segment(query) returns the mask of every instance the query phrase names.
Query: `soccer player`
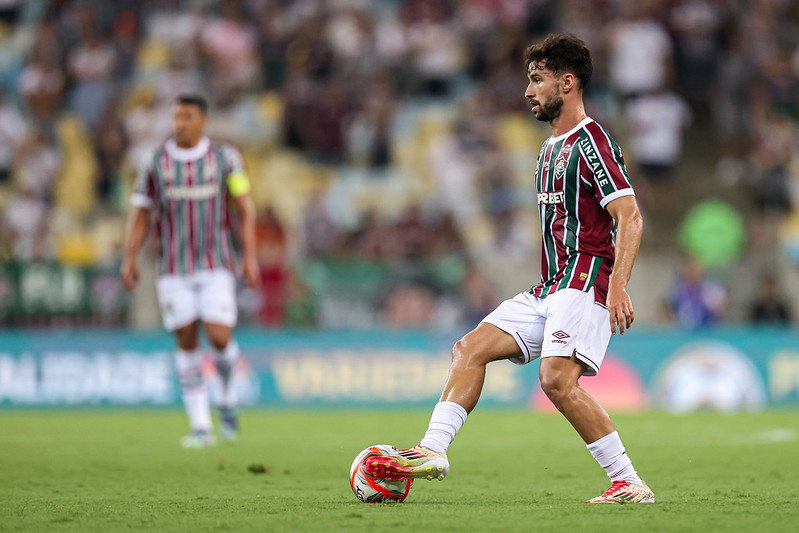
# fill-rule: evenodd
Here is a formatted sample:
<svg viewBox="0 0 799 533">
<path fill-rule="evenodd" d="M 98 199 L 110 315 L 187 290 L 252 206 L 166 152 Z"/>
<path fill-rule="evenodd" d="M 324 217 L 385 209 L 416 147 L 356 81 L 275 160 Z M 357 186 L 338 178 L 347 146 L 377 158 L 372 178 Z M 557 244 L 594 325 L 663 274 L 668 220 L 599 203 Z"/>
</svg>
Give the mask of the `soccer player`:
<svg viewBox="0 0 799 533">
<path fill-rule="evenodd" d="M 185 93 L 177 98 L 173 108 L 173 137 L 155 152 L 140 175 L 131 201 L 134 207 L 129 224 L 121 273 L 127 290 L 135 289 L 139 275 L 136 256 L 148 233 L 153 217 L 160 246 L 157 292 L 164 327 L 175 334 L 178 348 L 175 361 L 191 432 L 181 440 L 182 447 L 201 448 L 215 444 L 208 393 L 202 371 L 203 355 L 199 341 L 199 322 L 208 338 L 222 384 L 222 393 L 218 402 L 221 436 L 228 440 L 235 439 L 239 429 L 232 376 L 240 349 L 231 334 L 238 315 L 235 296 L 234 259 L 229 202 L 236 207 L 242 248 L 242 276 L 249 286 L 257 285 L 259 278 L 255 240 L 255 209 L 249 194 L 250 186 L 240 153 L 233 146 L 212 141 L 204 135 L 207 118 L 207 102 L 200 96 Z"/>
<path fill-rule="evenodd" d="M 396 458 L 375 459 L 368 467 L 386 479 L 411 478 L 443 479 L 450 469 L 446 451 L 480 397 L 487 363 L 506 359 L 521 365 L 541 357 L 539 376 L 543 391 L 584 440 L 590 452 L 611 478 L 611 488 L 586 503 L 649 503 L 655 500 L 654 494 L 638 476 L 612 422 L 602 407 L 578 384 L 579 377 L 597 375 L 612 333 L 624 334 L 634 320 L 633 307 L 626 288 L 641 240 L 642 220 L 619 147 L 605 129 L 585 114 L 583 92 L 590 81 L 593 67 L 589 50 L 578 37 L 562 35 L 549 35 L 544 41 L 527 49 L 525 57 L 529 82 L 525 94 L 537 119 L 549 123 L 553 132 L 540 149 L 535 176 L 542 235 L 541 282 L 498 306 L 478 326 L 454 345 L 449 376 L 439 402 L 435 407 L 427 430 L 418 447 L 400 451 Z"/>
</svg>

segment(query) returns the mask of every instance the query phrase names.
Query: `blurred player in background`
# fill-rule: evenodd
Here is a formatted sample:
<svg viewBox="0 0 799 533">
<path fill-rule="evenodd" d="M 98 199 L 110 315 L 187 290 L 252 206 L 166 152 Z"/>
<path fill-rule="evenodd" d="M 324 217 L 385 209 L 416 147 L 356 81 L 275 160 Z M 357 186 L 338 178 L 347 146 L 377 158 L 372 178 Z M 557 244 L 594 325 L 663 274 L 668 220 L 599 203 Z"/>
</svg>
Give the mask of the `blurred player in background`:
<svg viewBox="0 0 799 533">
<path fill-rule="evenodd" d="M 542 232 L 542 282 L 502 303 L 454 346 L 449 376 L 439 403 L 435 406 L 427 432 L 417 447 L 400 451 L 398 456 L 378 458 L 369 465 L 383 478 L 443 478 L 450 471 L 446 451 L 480 397 L 488 362 L 506 359 L 522 365 L 540 357 L 540 383 L 545 393 L 586 442 L 588 449 L 611 479 L 611 488 L 586 503 L 651 503 L 656 498 L 637 474 L 611 421 L 604 409 L 578 384 L 579 377 L 597 375 L 612 334 L 630 327 L 634 318 L 633 307 L 626 288 L 639 247 L 642 230 L 642 220 L 620 149 L 604 128 L 585 114 L 582 92 L 589 83 L 593 69 L 590 53 L 582 41 L 571 35 L 551 35 L 542 42 L 527 49 L 525 57 L 529 82 L 525 93 L 536 119 L 550 123 L 552 134 L 540 149 L 535 176 Z"/>
<path fill-rule="evenodd" d="M 180 443 L 187 448 L 205 447 L 215 443 L 208 393 L 202 372 L 203 354 L 199 342 L 199 326 L 201 322 L 209 342 L 222 383 L 222 393 L 218 403 L 220 414 L 220 432 L 224 439 L 233 440 L 239 431 L 232 377 L 240 349 L 231 334 L 237 319 L 234 267 L 229 200 L 236 207 L 243 250 L 242 275 L 249 286 L 257 285 L 259 278 L 255 241 L 255 209 L 249 194 L 250 186 L 240 153 L 232 146 L 211 141 L 204 134 L 207 117 L 207 103 L 201 96 L 187 94 L 177 97 L 173 110 L 173 135 L 152 157 L 140 176 L 131 200 L 135 210 L 131 214 L 121 273 L 127 290 L 135 289 L 139 275 L 136 257 L 148 233 L 153 217 L 160 246 L 157 294 L 165 328 L 175 333 L 177 342 L 176 365 L 191 431 Z"/>
</svg>

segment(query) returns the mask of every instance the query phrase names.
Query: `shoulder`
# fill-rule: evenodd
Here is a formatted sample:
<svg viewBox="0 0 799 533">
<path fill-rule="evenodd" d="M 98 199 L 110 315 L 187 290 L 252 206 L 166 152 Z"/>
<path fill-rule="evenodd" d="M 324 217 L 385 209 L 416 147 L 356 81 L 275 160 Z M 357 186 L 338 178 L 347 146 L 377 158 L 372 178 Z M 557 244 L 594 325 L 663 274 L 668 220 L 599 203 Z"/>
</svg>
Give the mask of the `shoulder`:
<svg viewBox="0 0 799 533">
<path fill-rule="evenodd" d="M 148 172 L 153 171 L 163 160 L 168 155 L 164 143 L 160 146 L 152 150 L 148 151 L 142 159 L 140 159 L 140 168 Z"/>
<path fill-rule="evenodd" d="M 597 122 L 592 120 L 583 126 L 580 132 L 580 137 L 578 142 L 583 151 L 589 150 L 593 148 L 597 150 L 602 154 L 614 154 L 617 156 L 621 156 L 621 148 L 609 131 Z"/>
<path fill-rule="evenodd" d="M 230 155 L 239 156 L 240 158 L 241 152 L 237 147 L 231 143 L 222 141 L 211 140 L 209 150 L 221 152 L 226 156 Z"/>
</svg>

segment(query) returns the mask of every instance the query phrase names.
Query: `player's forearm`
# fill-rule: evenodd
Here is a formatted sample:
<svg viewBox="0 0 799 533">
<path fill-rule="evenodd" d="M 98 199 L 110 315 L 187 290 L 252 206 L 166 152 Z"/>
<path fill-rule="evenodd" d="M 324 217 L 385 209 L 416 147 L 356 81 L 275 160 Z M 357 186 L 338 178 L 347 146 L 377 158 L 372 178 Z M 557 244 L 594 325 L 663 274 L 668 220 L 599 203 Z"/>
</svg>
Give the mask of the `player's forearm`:
<svg viewBox="0 0 799 533">
<path fill-rule="evenodd" d="M 149 211 L 142 209 L 137 209 L 131 216 L 129 223 L 126 241 L 125 252 L 125 259 L 127 260 L 135 258 L 144 242 L 149 231 Z"/>
<path fill-rule="evenodd" d="M 626 288 L 631 275 L 633 266 L 639 249 L 643 227 L 643 220 L 639 211 L 637 209 L 626 213 L 620 213 L 617 223 L 615 258 L 613 273 L 611 280 L 611 285 L 621 284 L 621 288 Z"/>
<path fill-rule="evenodd" d="M 243 259 L 247 261 L 256 259 L 256 238 L 255 234 L 256 218 L 255 208 L 250 196 L 242 198 L 237 198 L 237 204 L 239 212 L 240 228 L 240 237 L 243 249 Z"/>
</svg>

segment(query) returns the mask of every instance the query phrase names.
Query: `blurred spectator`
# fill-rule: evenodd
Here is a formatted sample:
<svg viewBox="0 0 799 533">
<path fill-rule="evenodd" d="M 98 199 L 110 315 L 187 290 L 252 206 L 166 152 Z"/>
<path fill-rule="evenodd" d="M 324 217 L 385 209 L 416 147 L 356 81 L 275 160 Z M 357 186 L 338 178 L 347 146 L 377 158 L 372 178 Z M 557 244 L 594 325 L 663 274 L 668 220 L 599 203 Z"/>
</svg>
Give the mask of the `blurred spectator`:
<svg viewBox="0 0 799 533">
<path fill-rule="evenodd" d="M 24 100 L 27 107 L 38 120 L 51 120 L 61 104 L 65 82 L 65 76 L 58 63 L 57 50 L 47 47 L 45 39 L 41 39 L 39 43 L 32 51 L 30 57 L 19 78 L 18 90 Z M 58 43 L 52 43 L 53 47 Z"/>
<path fill-rule="evenodd" d="M 203 52 L 210 61 L 210 76 L 212 87 L 219 101 L 227 103 L 242 91 L 253 87 L 258 73 L 258 65 L 256 53 L 258 40 L 255 26 L 246 11 L 247 3 L 236 0 L 222 0 L 219 7 L 220 15 L 208 21 L 202 31 L 201 38 Z"/>
<path fill-rule="evenodd" d="M 347 150 L 350 163 L 356 166 L 365 166 L 382 169 L 386 167 L 391 163 L 390 138 L 396 104 L 392 99 L 389 87 L 386 80 L 380 79 L 373 85 L 367 95 L 360 111 L 354 114 L 347 130 Z"/>
<path fill-rule="evenodd" d="M 443 2 L 436 1 L 412 2 L 406 9 L 414 10 L 415 17 L 408 30 L 408 41 L 413 64 L 419 77 L 419 92 L 423 95 L 435 97 L 445 97 L 450 95 L 455 76 L 460 72 L 464 64 L 464 56 L 460 37 L 455 30 L 453 22 L 447 19 Z"/>
<path fill-rule="evenodd" d="M 325 204 L 325 199 L 319 191 L 315 191 L 310 197 L 304 210 L 303 229 L 304 247 L 303 254 L 309 258 L 329 258 L 335 246 L 338 232 Z"/>
<path fill-rule="evenodd" d="M 8 103 L 5 95 L 0 94 L 0 185 L 7 182 L 10 176 L 15 152 L 20 144 L 28 135 L 28 125 L 25 118 L 16 107 Z"/>
<path fill-rule="evenodd" d="M 118 64 L 118 54 L 114 43 L 103 35 L 97 24 L 93 11 L 88 8 L 81 10 L 81 39 L 67 54 L 67 71 L 74 81 L 71 98 L 73 107 L 86 125 L 92 132 L 96 129 L 112 96 Z"/>
<path fill-rule="evenodd" d="M 749 319 L 753 324 L 760 325 L 776 325 L 786 327 L 790 325 L 793 319 L 793 315 L 788 302 L 784 297 L 784 293 L 779 284 L 777 277 L 773 274 L 769 273 L 762 276 L 760 291 L 757 297 L 750 303 L 749 310 Z"/>
<path fill-rule="evenodd" d="M 705 274 L 697 261 L 690 257 L 686 257 L 683 261 L 680 274 L 669 295 L 670 310 L 674 321 L 682 327 L 689 329 L 711 326 L 720 322 L 727 302 L 727 294 L 723 286 L 706 278 Z"/>
<path fill-rule="evenodd" d="M 710 103 L 707 98 L 719 65 L 718 58 L 722 51 L 724 40 L 723 32 L 728 30 L 729 18 L 728 8 L 723 3 L 710 0 L 678 0 L 669 7 L 668 16 L 668 25 L 675 38 L 675 77 L 680 80 L 682 94 L 687 97 L 693 108 L 706 111 Z"/>
<path fill-rule="evenodd" d="M 793 125 L 786 116 L 769 114 L 758 126 L 751 151 L 749 176 L 754 204 L 760 214 L 788 213 L 794 207 L 794 199 L 792 195 L 791 184 L 793 180 L 792 169 L 796 139 Z"/>
<path fill-rule="evenodd" d="M 607 28 L 607 39 L 609 51 L 609 74 L 611 86 L 624 98 L 630 98 L 645 93 L 659 90 L 667 86 L 672 76 L 673 62 L 673 43 L 663 24 L 654 17 L 658 4 L 652 0 L 642 0 L 628 3 L 621 8 L 623 19 Z"/>
<path fill-rule="evenodd" d="M 408 260 L 421 259 L 428 256 L 428 245 L 432 242 L 431 235 L 431 228 L 424 219 L 419 205 L 415 204 L 406 208 L 394 225 L 392 232 L 397 240 L 400 244 L 399 258 Z"/>
<path fill-rule="evenodd" d="M 261 323 L 265 325 L 278 325 L 283 322 L 286 299 L 286 294 L 289 275 L 287 269 L 286 244 L 286 232 L 272 209 L 268 206 L 258 218 L 256 225 L 256 233 L 258 260 L 261 271 L 261 301 L 259 317 Z"/>
<path fill-rule="evenodd" d="M 113 104 L 108 108 L 98 129 L 95 141 L 97 159 L 99 166 L 99 174 L 97 184 L 97 191 L 98 197 L 101 201 L 108 202 L 121 182 L 120 174 L 124 169 L 125 159 L 128 146 L 128 139 L 117 112 L 117 106 Z"/>
<path fill-rule="evenodd" d="M 36 192 L 30 187 L 23 186 L 12 195 L 8 205 L 3 213 L 3 221 L 4 231 L 8 233 L 13 243 L 13 254 L 15 258 L 26 261 L 44 258 L 47 252 L 47 244 L 48 206 L 44 201 L 37 197 Z"/>
<path fill-rule="evenodd" d="M 19 146 L 15 154 L 15 161 L 14 168 L 15 180 L 19 187 L 37 199 L 45 202 L 49 201 L 53 182 L 61 165 L 61 159 L 56 149 L 49 145 L 43 135 L 39 132 L 32 132 Z"/>
<path fill-rule="evenodd" d="M 649 187 L 643 187 L 639 194 L 646 207 L 669 204 L 673 207 L 679 198 L 670 187 L 676 178 L 675 169 L 682 155 L 683 134 L 691 120 L 691 112 L 687 105 L 677 94 L 664 89 L 638 96 L 626 106 L 625 113 L 630 132 L 629 146 L 637 169 L 636 176 L 646 180 L 646 185 L 655 186 L 654 197 L 644 194 Z"/>
</svg>

